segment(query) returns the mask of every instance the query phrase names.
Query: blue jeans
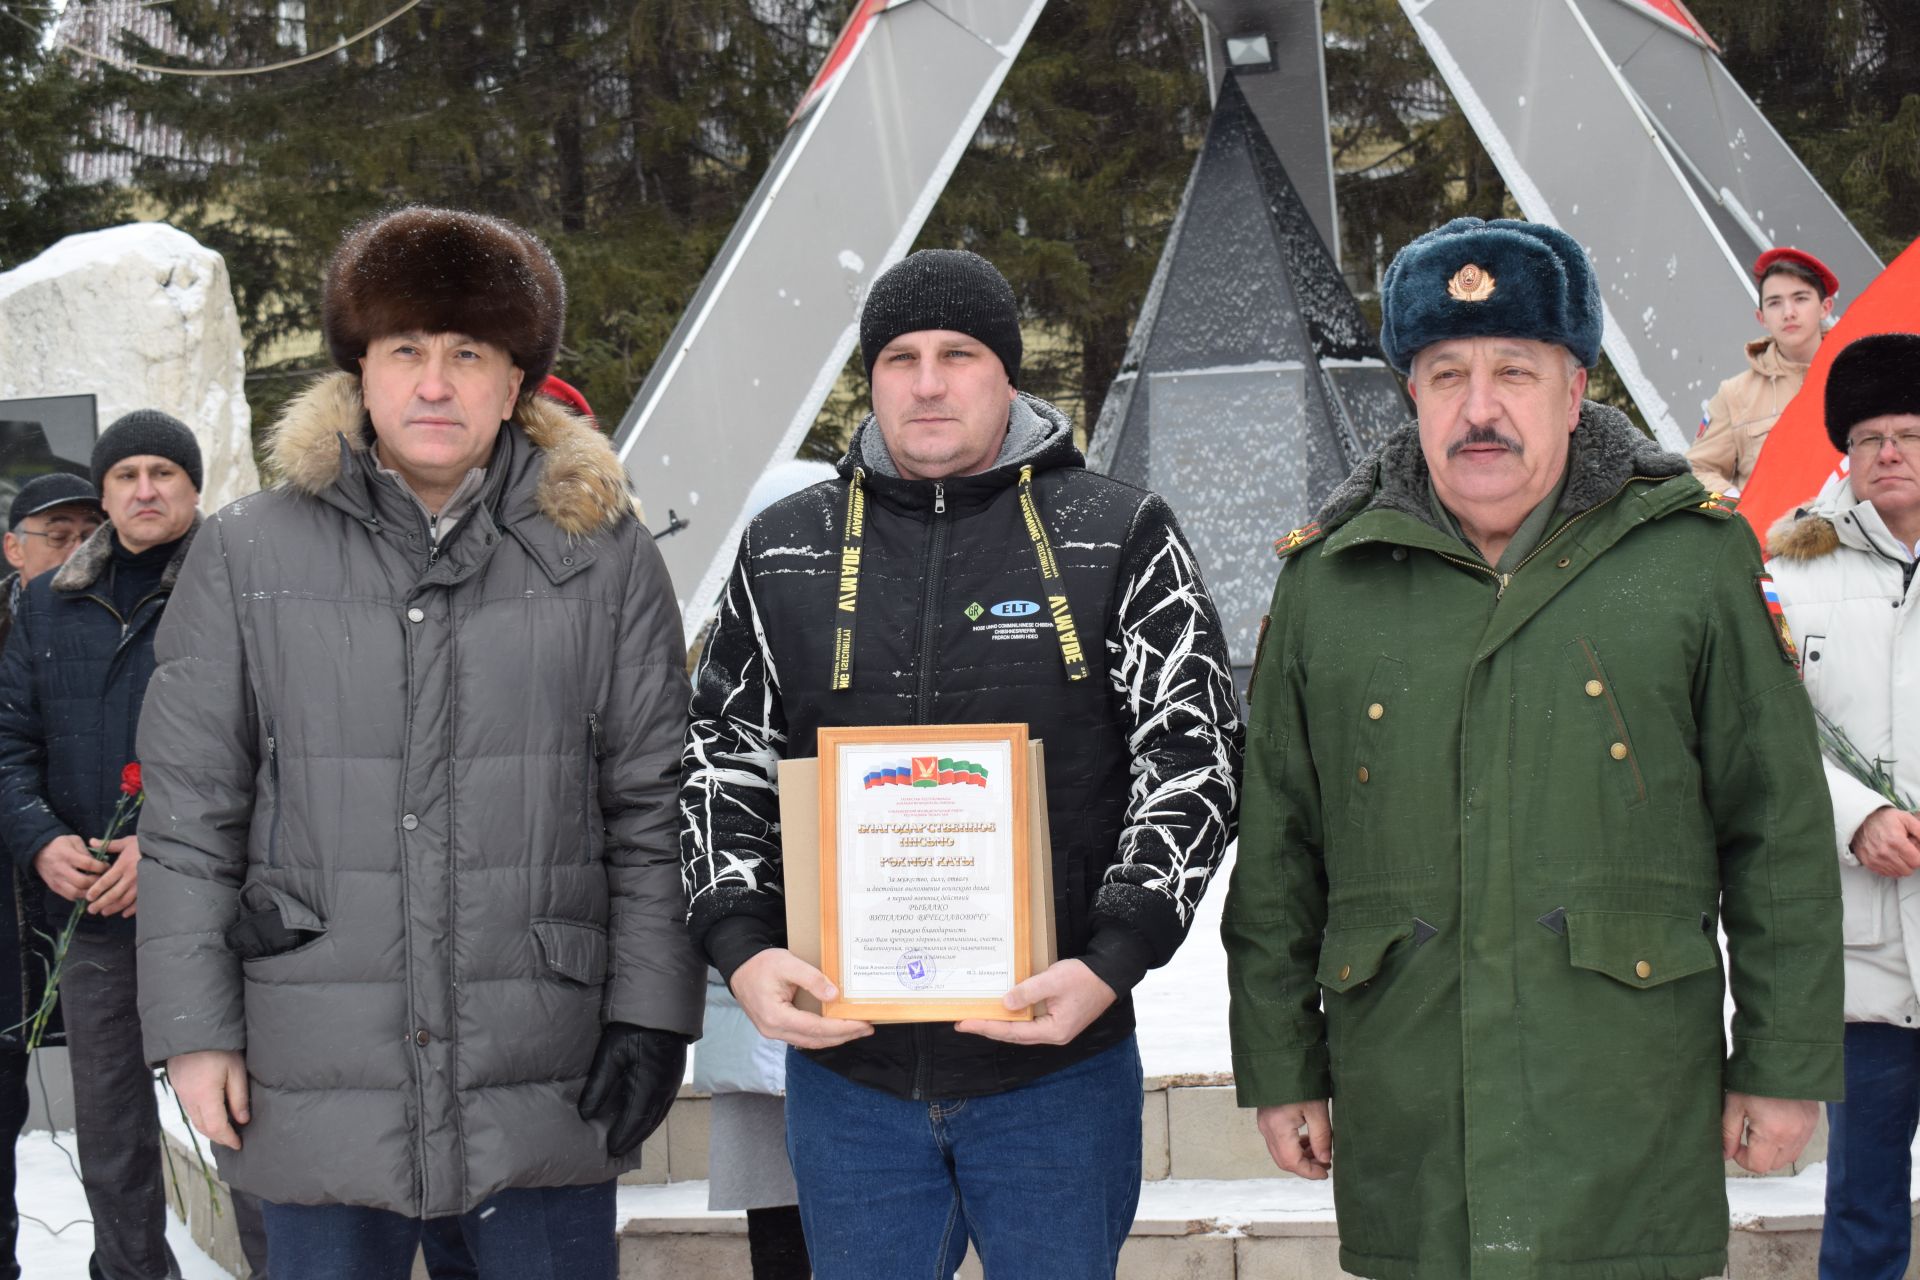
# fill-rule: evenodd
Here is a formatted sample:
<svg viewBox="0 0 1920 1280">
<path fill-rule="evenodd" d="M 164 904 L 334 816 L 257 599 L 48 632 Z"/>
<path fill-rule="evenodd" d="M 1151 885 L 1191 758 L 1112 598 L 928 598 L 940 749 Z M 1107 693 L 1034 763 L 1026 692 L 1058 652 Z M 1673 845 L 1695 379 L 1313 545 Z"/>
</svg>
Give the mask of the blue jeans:
<svg viewBox="0 0 1920 1280">
<path fill-rule="evenodd" d="M 787 1138 L 815 1280 L 950 1280 L 972 1240 L 988 1280 L 1112 1280 L 1140 1195 L 1142 1074 L 1136 1042 L 1127 1041 L 1017 1089 L 973 1098 L 915 1103 L 854 1083 L 790 1050 L 787 1059 Z"/>
<path fill-rule="evenodd" d="M 429 1222 L 378 1209 L 339 1205 L 295 1205 L 263 1202 L 273 1280 L 407 1280 L 424 1232 L 450 1244 L 453 1223 L 468 1248 L 481 1280 L 611 1280 L 618 1274 L 614 1181 L 589 1186 L 512 1189 L 495 1194 L 467 1214 Z M 436 1261 L 430 1239 L 429 1263 Z"/>
<path fill-rule="evenodd" d="M 1828 1104 L 1829 1136 L 1825 1223 L 1818 1266 L 1821 1280 L 1896 1280 L 1904 1274 L 1909 1256 L 1912 1224 L 1909 1198 L 1911 1147 L 1920 1118 L 1920 1031 L 1882 1023 L 1848 1023 L 1845 1029 L 1845 1103 Z"/>
</svg>

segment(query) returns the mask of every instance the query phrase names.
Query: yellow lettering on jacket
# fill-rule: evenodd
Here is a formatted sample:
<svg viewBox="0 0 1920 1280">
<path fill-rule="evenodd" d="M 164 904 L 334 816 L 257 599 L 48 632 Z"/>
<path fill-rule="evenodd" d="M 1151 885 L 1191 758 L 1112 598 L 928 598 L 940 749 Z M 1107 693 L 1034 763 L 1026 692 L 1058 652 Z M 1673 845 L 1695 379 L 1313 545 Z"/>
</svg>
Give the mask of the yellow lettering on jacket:
<svg viewBox="0 0 1920 1280">
<path fill-rule="evenodd" d="M 857 548 L 843 548 L 840 583 L 838 597 L 838 609 L 843 612 L 855 612 L 861 551 Z"/>
<path fill-rule="evenodd" d="M 1075 625 L 1069 612 L 1067 598 L 1063 595 L 1050 595 L 1048 599 L 1051 613 L 1063 654 L 1068 662 L 1081 661 L 1082 653 Z"/>
</svg>

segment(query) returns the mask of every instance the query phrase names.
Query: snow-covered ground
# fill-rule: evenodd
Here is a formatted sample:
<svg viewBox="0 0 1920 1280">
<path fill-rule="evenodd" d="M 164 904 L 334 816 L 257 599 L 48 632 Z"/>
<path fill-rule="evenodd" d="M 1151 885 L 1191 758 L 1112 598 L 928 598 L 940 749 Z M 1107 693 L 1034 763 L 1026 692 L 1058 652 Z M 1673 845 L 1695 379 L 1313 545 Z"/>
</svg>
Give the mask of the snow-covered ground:
<svg viewBox="0 0 1920 1280">
<path fill-rule="evenodd" d="M 69 1153 L 74 1152 L 74 1135 L 70 1132 L 55 1134 L 40 1131 L 23 1134 L 17 1144 L 18 1180 L 16 1199 L 21 1219 L 16 1253 L 25 1280 L 69 1280 L 87 1275 L 93 1240 L 89 1208 Z M 184 1280 L 232 1280 L 231 1274 L 213 1262 L 192 1240 L 184 1224 L 169 1214 L 167 1238 L 179 1262 Z"/>
<path fill-rule="evenodd" d="M 1134 993 L 1144 1073 L 1149 1077 L 1231 1071 L 1227 1026 L 1226 962 L 1220 936 L 1221 913 L 1237 846 L 1230 848 L 1198 908 L 1188 938 L 1166 967 L 1150 972 Z"/>
</svg>

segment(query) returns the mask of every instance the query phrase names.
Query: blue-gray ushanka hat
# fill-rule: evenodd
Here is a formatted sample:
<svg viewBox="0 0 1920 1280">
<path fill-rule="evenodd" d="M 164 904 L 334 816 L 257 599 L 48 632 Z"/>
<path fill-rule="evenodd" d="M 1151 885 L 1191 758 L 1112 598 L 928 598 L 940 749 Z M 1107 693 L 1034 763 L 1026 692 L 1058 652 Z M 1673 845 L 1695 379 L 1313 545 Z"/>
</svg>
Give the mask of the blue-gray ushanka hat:
<svg viewBox="0 0 1920 1280">
<path fill-rule="evenodd" d="M 1602 332 L 1602 310 L 1596 280 L 1583 248 L 1566 233 L 1546 225 L 1510 219 L 1489 221 L 1463 216 L 1415 239 L 1396 255 L 1382 283 L 1383 321 L 1381 344 L 1390 365 L 1405 375 L 1418 351 L 1438 341 L 1467 337 L 1517 337 L 1561 344 L 1588 368 L 1597 362 Z"/>
</svg>

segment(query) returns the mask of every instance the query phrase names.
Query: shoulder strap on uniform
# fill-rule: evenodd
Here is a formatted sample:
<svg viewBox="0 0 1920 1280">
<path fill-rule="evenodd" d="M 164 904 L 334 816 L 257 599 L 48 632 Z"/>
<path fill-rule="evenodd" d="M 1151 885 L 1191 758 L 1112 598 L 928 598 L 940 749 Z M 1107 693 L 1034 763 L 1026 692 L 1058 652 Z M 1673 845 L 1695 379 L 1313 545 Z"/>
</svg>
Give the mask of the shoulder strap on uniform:
<svg viewBox="0 0 1920 1280">
<path fill-rule="evenodd" d="M 1318 520 L 1292 530 L 1274 542 L 1273 546 L 1276 555 L 1283 560 L 1316 541 L 1324 535 L 1324 529 Z"/>
<path fill-rule="evenodd" d="M 1717 491 L 1710 491 L 1705 501 L 1695 504 L 1690 509 L 1701 515 L 1715 519 L 1727 519 L 1736 514 L 1738 500 L 1737 496 L 1729 496 Z"/>
</svg>

